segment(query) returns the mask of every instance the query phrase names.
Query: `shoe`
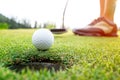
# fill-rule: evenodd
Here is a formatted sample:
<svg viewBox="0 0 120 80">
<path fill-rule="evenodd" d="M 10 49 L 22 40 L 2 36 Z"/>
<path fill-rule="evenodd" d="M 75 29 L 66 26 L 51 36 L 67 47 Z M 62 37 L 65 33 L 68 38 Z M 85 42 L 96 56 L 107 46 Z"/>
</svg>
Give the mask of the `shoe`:
<svg viewBox="0 0 120 80">
<path fill-rule="evenodd" d="M 117 33 L 117 25 L 111 21 L 103 17 L 98 17 L 100 18 L 96 19 L 87 26 L 87 27 L 79 29 L 74 29 L 73 32 L 74 34 L 82 36 L 104 36 L 113 37 L 117 37 L 118 36 Z M 110 27 L 105 27 L 105 26 L 109 26 Z"/>
</svg>

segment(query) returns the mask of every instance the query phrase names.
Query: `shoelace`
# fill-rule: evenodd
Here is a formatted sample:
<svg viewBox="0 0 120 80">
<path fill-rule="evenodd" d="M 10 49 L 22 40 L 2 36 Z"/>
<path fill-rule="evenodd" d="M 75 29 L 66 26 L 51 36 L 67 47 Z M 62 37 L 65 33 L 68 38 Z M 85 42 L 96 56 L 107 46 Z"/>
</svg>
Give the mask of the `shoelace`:
<svg viewBox="0 0 120 80">
<path fill-rule="evenodd" d="M 89 25 L 94 25 L 99 22 L 102 21 L 103 21 L 112 26 L 116 26 L 116 24 L 115 24 L 111 21 L 103 17 L 100 17 L 92 21 Z"/>
<path fill-rule="evenodd" d="M 102 20 L 102 17 L 100 17 L 98 18 L 93 20 L 89 25 L 94 25 Z"/>
</svg>

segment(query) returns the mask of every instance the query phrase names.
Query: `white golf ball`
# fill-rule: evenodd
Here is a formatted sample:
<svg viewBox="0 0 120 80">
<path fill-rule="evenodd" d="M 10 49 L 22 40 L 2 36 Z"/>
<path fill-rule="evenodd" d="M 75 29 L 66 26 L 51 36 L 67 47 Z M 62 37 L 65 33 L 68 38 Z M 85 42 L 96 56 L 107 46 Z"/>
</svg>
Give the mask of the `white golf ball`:
<svg viewBox="0 0 120 80">
<path fill-rule="evenodd" d="M 54 36 L 50 30 L 46 29 L 41 29 L 37 30 L 33 33 L 32 40 L 33 45 L 39 50 L 46 50 L 50 48 L 54 42 Z"/>
</svg>

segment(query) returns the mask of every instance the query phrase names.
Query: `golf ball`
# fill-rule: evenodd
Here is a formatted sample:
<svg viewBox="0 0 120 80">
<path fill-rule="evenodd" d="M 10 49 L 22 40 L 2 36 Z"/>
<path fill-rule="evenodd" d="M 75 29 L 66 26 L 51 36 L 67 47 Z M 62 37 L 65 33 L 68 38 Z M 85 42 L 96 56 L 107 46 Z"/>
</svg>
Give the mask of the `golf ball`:
<svg viewBox="0 0 120 80">
<path fill-rule="evenodd" d="M 54 42 L 54 36 L 50 30 L 48 29 L 41 29 L 37 30 L 33 33 L 32 40 L 33 45 L 39 50 L 46 50 L 50 48 Z"/>
</svg>

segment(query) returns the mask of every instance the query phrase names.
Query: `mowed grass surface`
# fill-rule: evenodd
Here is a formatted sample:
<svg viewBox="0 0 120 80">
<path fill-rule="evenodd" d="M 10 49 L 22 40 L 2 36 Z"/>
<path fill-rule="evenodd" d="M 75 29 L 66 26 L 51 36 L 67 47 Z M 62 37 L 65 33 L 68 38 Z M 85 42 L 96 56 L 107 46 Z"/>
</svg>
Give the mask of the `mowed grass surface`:
<svg viewBox="0 0 120 80">
<path fill-rule="evenodd" d="M 70 31 L 67 33 L 59 35 L 54 35 L 55 37 L 55 41 L 52 47 L 47 51 L 37 51 L 35 47 L 33 46 L 31 41 L 33 32 L 36 30 L 34 29 L 19 29 L 17 30 L 1 30 L 0 33 L 0 80 L 120 80 L 120 37 L 92 37 L 76 36 Z M 63 71 L 61 70 L 57 72 L 44 70 L 34 71 L 34 72 L 30 70 L 24 71 L 24 69 L 21 73 L 17 73 L 15 72 L 10 70 L 6 67 L 4 66 L 9 65 L 21 63 L 25 63 L 37 60 L 41 60 L 43 59 L 47 59 L 53 61 L 61 62 L 65 67 L 66 65 L 66 70 Z"/>
</svg>

